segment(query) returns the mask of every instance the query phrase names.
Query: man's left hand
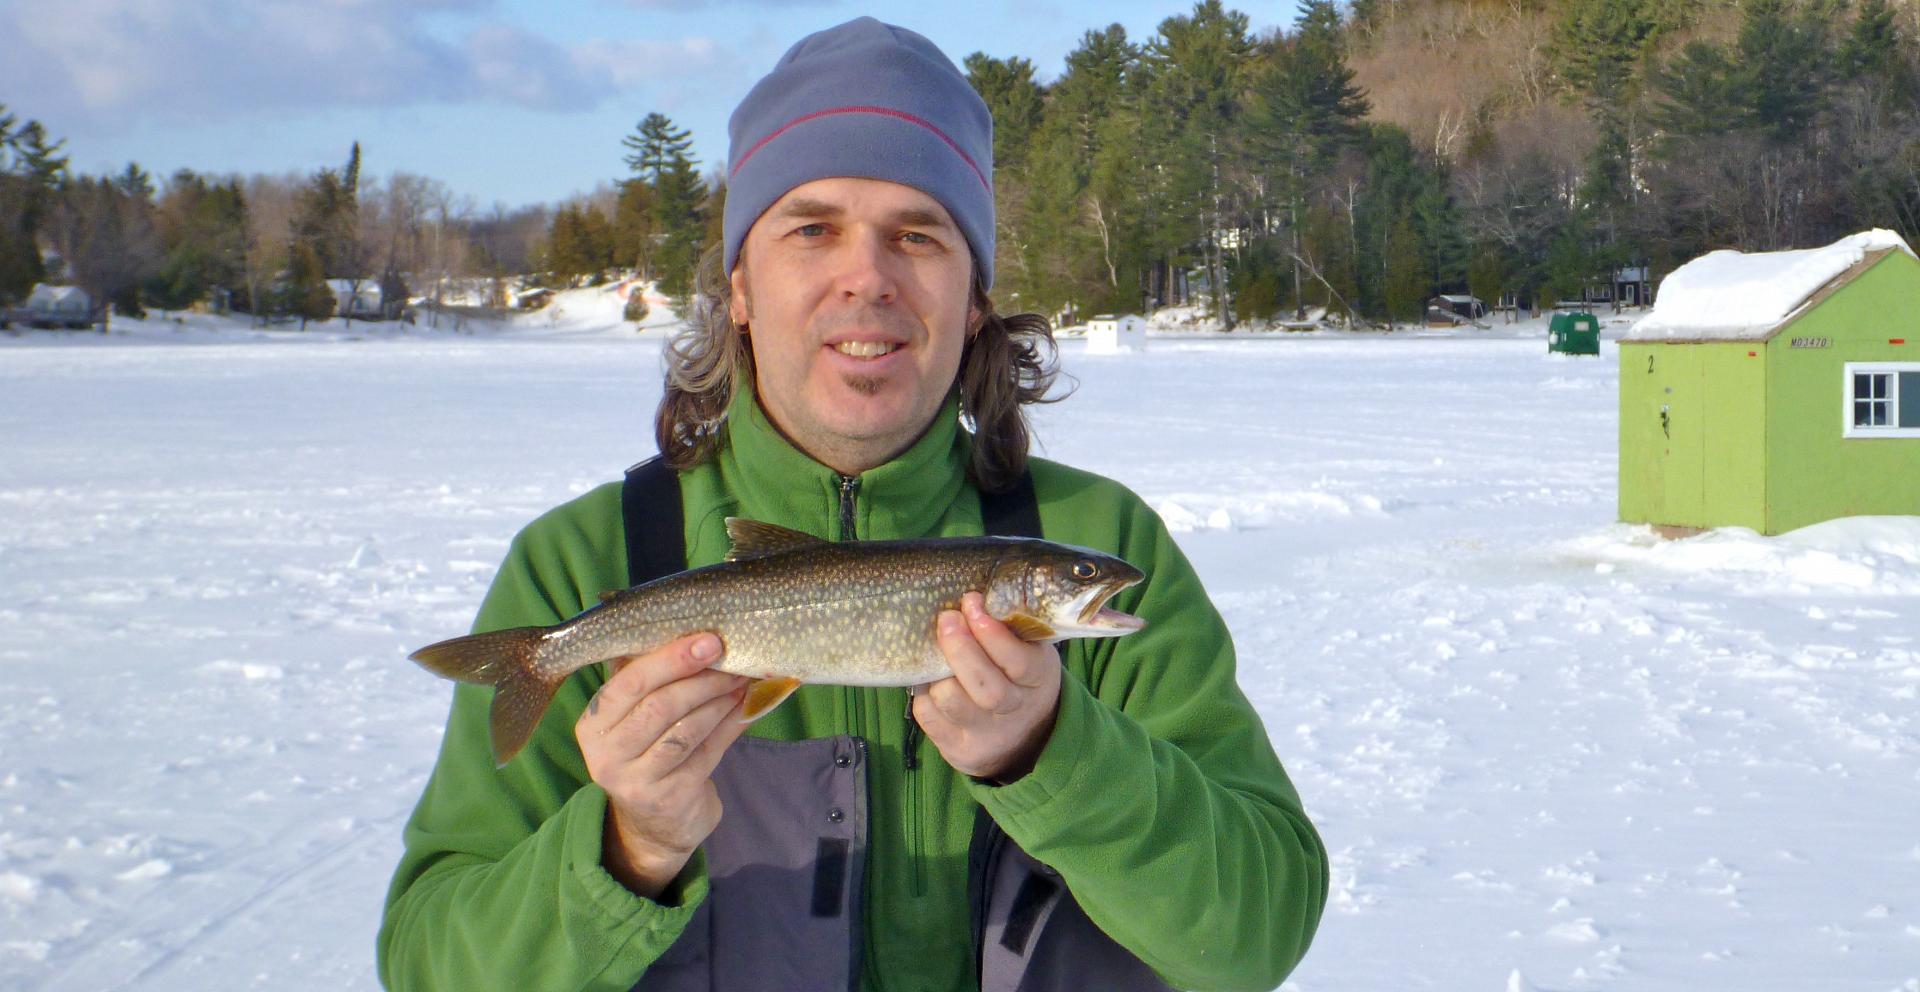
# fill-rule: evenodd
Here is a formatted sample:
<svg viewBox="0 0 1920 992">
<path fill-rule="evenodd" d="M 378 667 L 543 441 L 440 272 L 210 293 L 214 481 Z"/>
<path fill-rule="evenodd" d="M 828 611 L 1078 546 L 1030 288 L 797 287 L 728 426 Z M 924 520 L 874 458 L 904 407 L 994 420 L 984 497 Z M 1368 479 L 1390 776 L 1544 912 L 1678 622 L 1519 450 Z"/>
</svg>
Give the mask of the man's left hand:
<svg viewBox="0 0 1920 992">
<path fill-rule="evenodd" d="M 959 611 L 943 611 L 937 622 L 938 641 L 955 675 L 931 684 L 913 703 L 913 712 L 922 729 L 952 767 L 966 775 L 1003 784 L 1029 773 L 1050 736 L 1059 702 L 1062 673 L 1058 653 L 1051 644 L 1026 642 L 985 611 L 980 593 L 967 593 Z"/>
</svg>

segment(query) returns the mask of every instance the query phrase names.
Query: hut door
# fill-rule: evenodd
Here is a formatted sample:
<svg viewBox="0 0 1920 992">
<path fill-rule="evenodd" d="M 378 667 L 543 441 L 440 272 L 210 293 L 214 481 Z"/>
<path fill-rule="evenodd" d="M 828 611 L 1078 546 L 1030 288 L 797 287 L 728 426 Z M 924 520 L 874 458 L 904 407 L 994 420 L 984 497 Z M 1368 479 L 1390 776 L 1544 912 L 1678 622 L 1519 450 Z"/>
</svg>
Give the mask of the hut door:
<svg viewBox="0 0 1920 992">
<path fill-rule="evenodd" d="M 1703 424 L 1704 366 L 1702 348 L 1681 344 L 1662 348 L 1659 362 L 1664 368 L 1656 372 L 1661 425 L 1663 523 L 1684 526 L 1707 526 L 1704 477 L 1705 441 Z"/>
</svg>

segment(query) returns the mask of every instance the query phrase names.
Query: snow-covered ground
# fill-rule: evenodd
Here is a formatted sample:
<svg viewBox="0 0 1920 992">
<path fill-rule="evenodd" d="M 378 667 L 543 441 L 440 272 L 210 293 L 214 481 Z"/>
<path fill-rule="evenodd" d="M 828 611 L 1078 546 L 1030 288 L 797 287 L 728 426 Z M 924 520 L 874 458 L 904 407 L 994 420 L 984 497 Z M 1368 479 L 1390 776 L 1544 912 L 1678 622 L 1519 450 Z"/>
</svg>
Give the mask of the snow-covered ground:
<svg viewBox="0 0 1920 992">
<path fill-rule="evenodd" d="M 1671 544 L 1615 522 L 1616 360 L 1549 357 L 1537 327 L 1494 333 L 1158 339 L 1144 355 L 1092 356 L 1063 347 L 1079 395 L 1038 415 L 1045 454 L 1123 479 L 1162 509 L 1236 632 L 1242 679 L 1333 852 L 1334 890 L 1315 948 L 1288 987 L 1308 990 L 1920 990 L 1920 520 L 1839 521 L 1773 540 L 1731 531 Z M 433 756 L 449 690 L 403 655 L 466 626 L 511 533 L 534 515 L 649 455 L 662 333 L 617 325 L 603 299 L 563 297 L 557 309 L 471 334 L 380 327 L 313 334 L 117 323 L 114 335 L 0 337 L 0 989 L 371 989 L 373 934 L 401 828 Z"/>
</svg>

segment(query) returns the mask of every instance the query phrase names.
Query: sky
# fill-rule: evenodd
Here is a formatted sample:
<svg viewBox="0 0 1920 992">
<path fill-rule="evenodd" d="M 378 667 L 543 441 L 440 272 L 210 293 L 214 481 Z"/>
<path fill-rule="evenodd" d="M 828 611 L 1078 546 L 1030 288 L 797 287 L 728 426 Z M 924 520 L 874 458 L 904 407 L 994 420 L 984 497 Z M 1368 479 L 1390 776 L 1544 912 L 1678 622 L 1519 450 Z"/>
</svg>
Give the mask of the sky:
<svg viewBox="0 0 1920 992">
<path fill-rule="evenodd" d="M 957 64 L 970 52 L 1030 58 L 1043 82 L 1056 78 L 1084 31 L 1118 21 L 1135 40 L 1149 37 L 1163 19 L 1191 11 L 1191 0 L 985 0 L 976 4 L 859 4 L 825 0 L 0 0 L 0 102 L 19 118 L 39 120 L 66 145 L 72 168 L 85 173 L 117 172 L 132 160 L 160 177 L 182 168 L 215 173 L 303 173 L 343 163 L 353 140 L 361 142 L 366 173 L 412 172 L 439 179 L 481 209 L 557 201 L 627 175 L 620 142 L 649 111 L 660 111 L 691 131 L 703 171 L 724 159 L 726 120 L 735 104 L 793 42 L 813 31 L 868 13 L 932 38 Z M 1247 13 L 1256 34 L 1293 24 L 1295 1 L 1229 4 Z"/>
</svg>

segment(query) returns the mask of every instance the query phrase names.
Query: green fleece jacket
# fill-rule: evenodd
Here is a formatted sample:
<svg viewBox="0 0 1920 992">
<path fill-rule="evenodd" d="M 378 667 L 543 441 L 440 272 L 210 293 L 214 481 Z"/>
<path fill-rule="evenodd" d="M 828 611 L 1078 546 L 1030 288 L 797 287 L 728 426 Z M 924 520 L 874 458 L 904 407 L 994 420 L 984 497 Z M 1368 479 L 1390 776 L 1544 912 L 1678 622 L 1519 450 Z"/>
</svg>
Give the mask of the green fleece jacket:
<svg viewBox="0 0 1920 992">
<path fill-rule="evenodd" d="M 999 788 L 956 774 L 928 743 L 911 771 L 904 758 L 906 690 L 807 685 L 750 731 L 777 740 L 856 734 L 870 746 L 868 861 L 865 872 L 863 990 L 975 989 L 965 871 L 975 809 L 982 806 L 1018 845 L 1057 871 L 1092 921 L 1177 988 L 1268 990 L 1279 984 L 1308 948 L 1328 890 L 1325 851 L 1251 706 L 1235 683 L 1233 647 L 1223 622 L 1156 513 L 1118 483 L 1038 459 L 1030 463 L 1047 538 L 1113 553 L 1143 569 L 1148 580 L 1119 594 L 1112 606 L 1146 618 L 1147 628 L 1124 638 L 1068 641 L 1056 727 L 1031 773 Z M 588 778 L 572 729 L 605 672 L 593 665 L 564 684 L 527 748 L 503 770 L 494 768 L 488 745 L 488 688 L 458 685 L 437 765 L 407 826 L 377 945 L 381 981 L 396 990 L 629 990 L 675 939 L 709 889 L 704 859 L 698 854 L 658 902 L 631 894 L 600 866 L 606 794 Z M 715 564 L 727 551 L 724 517 L 750 517 L 832 539 L 841 538 L 844 479 L 790 445 L 749 397 L 735 403 L 719 456 L 680 476 L 689 566 Z M 602 486 L 542 516 L 518 534 L 479 612 L 474 631 L 563 622 L 628 583 L 619 483 Z M 862 540 L 981 534 L 979 499 L 965 476 L 970 441 L 950 406 L 925 437 L 894 461 L 861 475 L 851 489 L 856 536 Z"/>
</svg>

